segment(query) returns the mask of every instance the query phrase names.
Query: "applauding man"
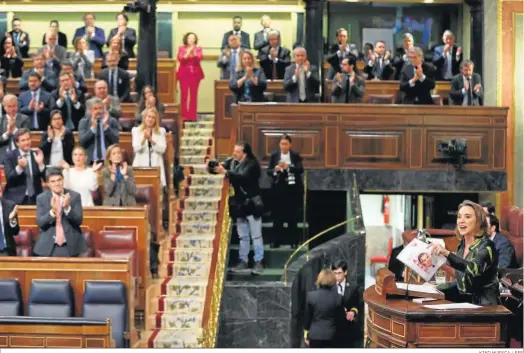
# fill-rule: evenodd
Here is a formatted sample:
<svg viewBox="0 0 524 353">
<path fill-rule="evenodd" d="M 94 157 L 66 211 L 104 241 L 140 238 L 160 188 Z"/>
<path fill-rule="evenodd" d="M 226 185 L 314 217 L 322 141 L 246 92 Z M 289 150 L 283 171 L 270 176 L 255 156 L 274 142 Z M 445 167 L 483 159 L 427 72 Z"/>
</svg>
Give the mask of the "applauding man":
<svg viewBox="0 0 524 353">
<path fill-rule="evenodd" d="M 408 50 L 408 56 L 410 64 L 404 66 L 400 76 L 400 89 L 402 96 L 402 104 L 434 104 L 431 95 L 431 91 L 435 86 L 435 79 L 433 65 L 424 63 L 422 48 L 414 47 Z"/>
<path fill-rule="evenodd" d="M 31 72 L 28 79 L 29 90 L 20 94 L 19 100 L 20 112 L 30 117 L 31 121 L 31 130 L 43 130 L 48 125 L 49 119 L 49 114 L 50 110 L 54 104 L 54 101 L 51 94 L 40 89 L 42 80 L 40 75 L 35 72 Z"/>
<path fill-rule="evenodd" d="M 85 109 L 80 100 L 79 91 L 74 86 L 74 79 L 72 74 L 62 73 L 60 76 L 60 85 L 59 89 L 54 91 L 53 94 L 56 100 L 55 108 L 61 111 L 65 126 L 72 131 L 77 129 L 81 118 L 85 115 Z"/>
<path fill-rule="evenodd" d="M 393 78 L 395 71 L 392 66 L 391 61 L 391 52 L 386 50 L 386 43 L 383 41 L 377 41 L 375 44 L 374 51 L 369 50 L 369 59 L 364 71 L 368 75 L 367 79 L 388 80 L 394 79 Z"/>
<path fill-rule="evenodd" d="M 356 62 L 355 58 L 351 57 L 342 60 L 342 73 L 337 73 L 333 80 L 332 91 L 333 103 L 360 103 L 364 94 L 365 88 L 365 83 L 363 79 L 357 75 L 354 69 Z"/>
<path fill-rule="evenodd" d="M 17 256 L 16 247 L 14 237 L 20 232 L 17 215 L 18 207 L 15 203 L 9 200 L 0 197 L 0 215 L 1 219 L 0 226 L 0 257 L 7 256 Z"/>
<path fill-rule="evenodd" d="M 19 128 L 30 128 L 30 120 L 28 116 L 18 113 L 18 99 L 15 95 L 7 94 L 3 98 L 3 105 L 5 112 L 0 118 L 0 161 L 2 161 L 5 153 L 12 150 L 16 149 L 16 145 L 13 138 Z"/>
<path fill-rule="evenodd" d="M 481 76 L 477 73 L 474 72 L 474 62 L 467 60 L 462 63 L 462 73 L 453 77 L 450 90 L 450 103 L 453 105 L 474 106 L 478 106 L 482 105 L 483 94 L 483 90 L 481 82 Z"/>
<path fill-rule="evenodd" d="M 307 59 L 307 53 L 304 47 L 296 47 L 294 51 L 295 61 L 295 65 L 290 65 L 286 68 L 283 85 L 284 89 L 287 93 L 286 101 L 292 103 L 315 102 L 319 100 L 315 96 L 319 88 L 319 84 L 318 71 L 316 67 L 311 65 Z"/>
</svg>

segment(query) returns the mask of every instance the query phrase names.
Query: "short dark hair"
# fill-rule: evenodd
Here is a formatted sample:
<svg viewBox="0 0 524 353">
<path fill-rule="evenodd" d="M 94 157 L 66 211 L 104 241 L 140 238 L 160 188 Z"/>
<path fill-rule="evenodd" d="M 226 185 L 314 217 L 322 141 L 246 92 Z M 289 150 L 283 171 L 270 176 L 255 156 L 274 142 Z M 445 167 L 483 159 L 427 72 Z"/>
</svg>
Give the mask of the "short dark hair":
<svg viewBox="0 0 524 353">
<path fill-rule="evenodd" d="M 128 18 L 127 14 L 126 14 L 122 12 L 118 13 L 117 13 L 115 18 L 118 19 L 118 15 L 119 16 L 125 17 L 123 18 L 127 21 L 125 22 L 129 22 L 129 18 Z"/>
<path fill-rule="evenodd" d="M 65 123 L 63 115 L 60 109 L 55 109 L 51 111 L 49 117 L 50 117 L 49 121 L 49 125 L 51 124 L 51 120 L 52 120 L 54 116 L 58 114 L 63 119 L 61 120 Z"/>
<path fill-rule="evenodd" d="M 495 214 L 495 206 L 492 202 L 488 201 L 480 203 L 481 207 L 489 209 L 488 210 L 488 214 Z"/>
<path fill-rule="evenodd" d="M 375 42 L 375 46 L 379 43 L 384 43 L 382 44 L 386 45 L 386 42 L 383 40 L 378 40 Z"/>
<path fill-rule="evenodd" d="M 96 19 L 96 15 L 92 12 L 88 12 L 84 14 L 83 19 L 85 20 L 86 17 L 90 15 L 94 18 L 92 19 Z"/>
<path fill-rule="evenodd" d="M 237 15 L 233 17 L 233 21 L 234 19 L 238 19 L 242 20 L 243 18 L 241 16 Z"/>
<path fill-rule="evenodd" d="M 31 72 L 28 77 L 34 77 L 38 79 L 39 80 L 41 80 L 42 77 L 41 76 L 38 72 Z"/>
<path fill-rule="evenodd" d="M 56 23 L 57 26 L 59 26 L 59 24 L 58 20 L 51 20 L 50 23 L 50 25 L 54 23 Z"/>
<path fill-rule="evenodd" d="M 354 55 L 350 55 L 349 57 L 343 59 L 342 62 L 343 62 L 347 60 L 348 64 L 348 65 L 352 65 L 355 69 L 356 65 L 356 57 Z"/>
<path fill-rule="evenodd" d="M 46 181 L 47 181 L 53 176 L 61 176 L 63 179 L 63 174 L 60 168 L 56 167 L 48 167 L 46 171 Z"/>
<path fill-rule="evenodd" d="M 292 143 L 292 141 L 291 137 L 287 134 L 283 134 L 280 138 L 280 141 L 285 140 L 286 140 L 290 143 Z"/>
<path fill-rule="evenodd" d="M 346 272 L 348 267 L 347 262 L 343 260 L 337 260 L 332 264 L 331 269 L 334 270 L 341 268 L 344 272 Z"/>
<path fill-rule="evenodd" d="M 500 223 L 498 218 L 493 214 L 488 215 L 490 228 L 491 231 L 491 227 L 495 226 L 495 232 L 499 232 L 500 230 Z"/>
<path fill-rule="evenodd" d="M 21 23 L 21 19 L 18 17 L 14 17 L 12 20 L 11 24 L 12 22 L 12 24 L 16 21 L 20 21 Z"/>
<path fill-rule="evenodd" d="M 192 32 L 187 32 L 183 37 L 183 44 L 186 45 L 187 45 L 187 40 L 188 36 L 192 34 L 193 35 L 195 36 L 195 45 L 198 44 L 198 35 L 197 37 L 196 33 Z"/>
<path fill-rule="evenodd" d="M 472 65 L 470 66 L 474 66 L 474 62 L 473 61 L 468 59 L 469 60 L 463 60 L 461 66 L 462 68 Z"/>
<path fill-rule="evenodd" d="M 21 128 L 19 129 L 18 129 L 14 137 L 15 138 L 15 142 L 19 142 L 18 141 L 20 137 L 21 136 L 26 134 L 30 134 L 30 130 L 26 128 Z"/>
</svg>

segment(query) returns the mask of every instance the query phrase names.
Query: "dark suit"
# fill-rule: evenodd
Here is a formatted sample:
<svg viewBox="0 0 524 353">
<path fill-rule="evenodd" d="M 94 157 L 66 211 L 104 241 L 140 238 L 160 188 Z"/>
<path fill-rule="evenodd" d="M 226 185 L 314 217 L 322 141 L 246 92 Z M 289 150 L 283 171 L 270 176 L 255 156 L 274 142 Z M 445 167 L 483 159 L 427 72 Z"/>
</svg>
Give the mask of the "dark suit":
<svg viewBox="0 0 524 353">
<path fill-rule="evenodd" d="M 358 309 L 361 296 L 355 284 L 350 284 L 346 278 L 344 285 L 344 292 L 342 296 L 343 304 L 346 312 L 353 311 L 355 315 L 353 321 L 344 320 L 337 329 L 337 348 L 358 348 L 361 343 L 361 335 L 359 321 L 361 321 L 361 316 Z M 333 287 L 333 291 L 338 294 L 338 283 Z"/>
<path fill-rule="evenodd" d="M 236 67 L 231 67 L 233 63 L 232 55 L 235 55 L 237 65 L 240 60 L 240 55 L 241 49 L 237 48 L 236 50 L 231 49 L 229 56 L 225 55 L 224 49 L 222 52 L 217 61 L 217 67 L 221 68 L 220 79 L 225 80 L 230 80 L 231 76 L 235 76 Z"/>
<path fill-rule="evenodd" d="M 88 42 L 89 49 L 94 51 L 95 55 L 95 58 L 102 58 L 103 54 L 102 49 L 105 43 L 105 35 L 104 30 L 98 27 L 95 27 L 95 35 L 91 38 L 86 37 L 86 27 L 77 28 L 73 37 L 73 45 L 74 43 L 74 39 L 78 37 L 85 37 Z"/>
<path fill-rule="evenodd" d="M 70 130 L 66 129 L 65 135 L 62 139 L 63 160 L 65 160 L 69 165 L 73 165 L 72 156 L 72 152 L 75 146 L 74 135 Z M 39 147 L 42 151 L 44 155 L 44 162 L 47 166 L 50 164 L 51 148 L 52 144 L 52 140 L 48 142 L 48 135 L 46 129 L 42 134 L 41 142 Z"/>
<path fill-rule="evenodd" d="M 348 79 L 350 76 L 344 73 L 342 76 L 342 82 L 338 82 L 337 78 L 333 78 L 332 87 L 332 103 L 361 103 L 365 90 L 365 81 L 359 76 L 355 74 L 355 81 L 351 86 Z"/>
<path fill-rule="evenodd" d="M 136 45 L 137 41 L 136 31 L 134 29 L 127 27 L 124 33 L 125 40 L 124 41 L 124 45 L 122 48 L 127 54 L 129 58 L 135 58 L 134 47 Z M 107 38 L 107 45 L 109 48 L 111 39 L 118 33 L 118 28 L 115 28 L 111 29 Z"/>
<path fill-rule="evenodd" d="M 130 78 L 128 72 L 118 67 L 117 81 L 118 80 L 117 84 L 117 88 L 118 96 L 121 102 L 130 102 Z M 105 68 L 98 74 L 98 78 L 103 80 L 107 82 L 108 86 L 109 94 L 113 96 L 113 87 L 112 89 L 113 81 L 110 86 L 109 78 L 110 68 Z M 113 79 L 111 77 L 111 82 Z"/>
<path fill-rule="evenodd" d="M 251 48 L 250 43 L 250 37 L 248 33 L 243 31 L 240 31 L 240 47 L 243 49 L 249 49 Z M 228 43 L 229 37 L 235 32 L 232 30 L 225 33 L 223 39 L 221 47 L 222 50 L 228 47 Z"/>
<path fill-rule="evenodd" d="M 447 69 L 446 63 L 449 58 L 443 56 L 444 49 L 444 45 L 441 45 L 434 48 L 433 59 L 433 63 L 437 69 L 436 76 L 438 80 L 446 80 L 444 77 Z M 457 55 L 458 46 L 453 45 L 451 52 L 451 75 L 454 76 L 460 73 L 460 65 L 462 61 L 463 54 Z M 451 77 L 446 79 L 451 81 Z"/>
<path fill-rule="evenodd" d="M 343 60 L 347 58 L 353 57 L 357 59 L 359 54 L 356 45 L 347 43 L 344 51 L 340 52 L 340 44 L 334 44 L 330 49 L 330 54 L 326 58 L 326 60 L 330 65 L 327 76 L 327 79 L 331 79 L 337 74 L 335 73 L 341 72 L 341 65 Z"/>
<path fill-rule="evenodd" d="M 236 98 L 236 102 L 244 102 L 248 101 L 253 102 L 263 102 L 264 98 L 263 94 L 267 86 L 266 78 L 262 70 L 255 68 L 253 70 L 253 76 L 258 77 L 258 85 L 250 84 L 249 93 L 250 94 L 246 95 L 246 85 L 249 84 L 247 79 L 241 87 L 238 87 L 237 81 L 246 75 L 244 70 L 235 72 L 235 77 L 230 79 L 229 86 L 230 90 L 234 93 Z"/>
<path fill-rule="evenodd" d="M 393 59 L 392 66 L 396 69 L 395 76 L 394 80 L 399 80 L 402 70 L 405 65 L 409 64 L 409 60 L 408 60 L 406 51 L 404 47 L 400 47 L 396 49 L 395 57 Z"/>
<path fill-rule="evenodd" d="M 414 86 L 411 86 L 409 81 L 414 77 L 415 68 L 411 64 L 405 65 L 402 71 L 400 79 L 400 90 L 402 93 L 402 104 L 434 104 L 431 95 L 431 90 L 433 90 L 435 86 L 434 67 L 430 64 L 422 63 L 423 74 L 426 76 L 424 81 L 418 80 L 416 81 Z"/>
<path fill-rule="evenodd" d="M 380 59 L 377 55 L 374 62 L 370 60 L 367 61 L 367 65 L 364 69 L 364 73 L 368 74 L 367 79 L 370 80 L 376 78 L 380 80 L 393 80 L 394 69 L 392 65 L 391 60 L 385 60 L 382 57 L 382 65 L 380 65 Z"/>
<path fill-rule="evenodd" d="M 29 58 L 29 54 L 28 53 L 30 46 L 30 38 L 28 33 L 20 30 L 19 35 L 20 37 L 25 34 L 25 36 L 24 41 L 18 43 L 18 45 L 16 44 L 15 37 L 15 30 L 14 32 L 13 30 L 9 32 L 11 36 L 12 39 L 13 37 L 13 43 L 17 49 L 17 52 L 24 58 Z"/>
<path fill-rule="evenodd" d="M 256 50 L 260 50 L 264 47 L 269 45 L 268 38 L 269 40 L 268 33 L 272 30 L 267 31 L 267 34 L 265 30 L 261 30 L 261 31 L 255 33 L 254 38 L 254 49 Z"/>
<path fill-rule="evenodd" d="M 0 59 L 0 66 L 4 71 L 3 75 L 7 78 L 17 78 L 22 76 L 22 69 L 24 64 L 22 58 L 21 60 L 18 56 L 15 58 L 8 58 L 4 56 Z"/>
<path fill-rule="evenodd" d="M 93 155 L 95 150 L 96 142 L 96 137 L 99 132 L 98 129 L 94 132 L 92 131 L 91 126 L 91 117 L 85 117 L 80 120 L 79 127 L 79 144 L 84 147 L 87 153 L 89 164 L 93 159 Z M 104 140 L 106 149 L 113 144 L 117 144 L 119 141 L 119 125 L 118 121 L 114 118 L 110 116 L 109 123 L 109 127 L 104 130 Z M 102 159 L 105 157 L 101 155 Z"/>
<path fill-rule="evenodd" d="M 405 267 L 404 263 L 403 263 L 397 259 L 397 257 L 404 248 L 404 247 L 405 246 L 401 245 L 392 249 L 388 265 L 388 269 L 395 274 L 395 278 L 397 282 L 403 282 L 404 278 L 404 271 Z"/>
<path fill-rule="evenodd" d="M 57 109 L 61 111 L 65 126 L 71 125 L 67 123 L 70 120 L 73 126 L 72 129 L 76 131 L 78 128 L 80 120 L 85 116 L 85 106 L 82 101 L 83 101 L 83 95 L 79 89 L 75 89 L 77 100 L 77 104 L 71 104 L 71 111 L 69 111 L 66 102 L 61 100 L 59 97 L 59 90 L 53 91 L 53 98 L 55 102 L 53 109 Z M 61 104 L 61 106 L 58 105 Z"/>
<path fill-rule="evenodd" d="M 464 76 L 462 73 L 453 77 L 451 81 L 450 94 L 449 93 L 450 101 L 451 105 L 468 105 L 468 92 L 463 92 L 464 86 Z M 483 105 L 483 90 L 482 86 L 477 92 L 473 90 L 476 84 L 481 84 L 481 76 L 477 73 L 473 73 L 471 77 L 471 105 L 475 106 L 479 106 Z"/>
<path fill-rule="evenodd" d="M 335 291 L 330 288 L 321 288 L 314 291 L 308 292 L 306 298 L 305 318 L 304 323 L 304 329 L 309 331 L 308 336 L 311 348 L 322 347 L 331 348 L 335 348 L 336 344 L 336 339 L 337 329 L 345 320 L 345 315 L 343 302 L 343 298 Z"/>
<path fill-rule="evenodd" d="M 67 36 L 66 34 L 62 32 L 58 32 L 58 35 L 57 44 L 62 47 L 67 49 L 68 44 L 67 40 Z M 46 42 L 46 36 L 44 33 L 42 41 L 42 45 L 48 44 Z"/>
<path fill-rule="evenodd" d="M 46 90 L 44 91 L 51 92 L 57 88 L 57 78 L 54 72 L 48 68 L 47 64 L 44 70 L 44 75 L 45 79 L 41 83 L 41 89 Z M 23 73 L 19 83 L 19 87 L 20 91 L 24 91 L 29 89 L 28 84 L 28 80 L 29 76 L 32 72 L 36 72 L 34 68 L 27 70 Z"/>
<path fill-rule="evenodd" d="M 119 68 L 127 71 L 129 68 L 129 59 L 130 57 L 124 52 L 119 53 L 120 57 L 117 65 L 118 67 Z M 106 59 L 109 52 L 107 53 L 105 53 L 102 64 L 101 68 L 104 69 L 108 68 L 107 64 L 106 63 Z"/>
<path fill-rule="evenodd" d="M 16 146 L 14 147 L 14 133 L 8 136 L 3 135 L 7 132 L 8 122 L 8 116 L 4 113 L 0 119 L 0 161 L 3 161 L 4 154 L 9 151 L 10 151 L 14 148 L 16 149 Z M 17 112 L 15 119 L 15 125 L 17 129 L 24 128 L 30 128 L 30 119 L 28 116 L 18 113 Z"/>
<path fill-rule="evenodd" d="M 2 209 L 2 232 L 4 236 L 5 242 L 5 248 L 3 251 L 3 256 L 16 256 L 16 244 L 14 238 L 18 234 L 20 230 L 18 221 L 18 217 L 16 216 L 16 221 L 14 227 L 9 220 L 9 216 L 12 211 L 16 205 L 15 203 L 11 201 L 6 199 L 0 198 L 0 201 Z"/>
<path fill-rule="evenodd" d="M 10 200 L 18 204 L 24 203 L 24 199 L 26 198 L 27 186 L 26 172 L 24 171 L 19 175 L 16 169 L 18 164 L 18 160 L 21 155 L 19 149 L 15 149 L 5 154 L 3 160 L 5 176 L 6 176 L 6 183 L 3 197 L 8 200 Z M 45 168 L 41 172 L 35 160 L 35 153 L 30 149 L 31 161 L 32 179 L 34 194 L 35 197 L 43 192 L 42 181 L 45 181 Z M 32 200 L 27 204 L 34 204 Z"/>
<path fill-rule="evenodd" d="M 495 244 L 495 249 L 498 255 L 498 268 L 518 268 L 519 266 L 516 257 L 515 250 L 513 245 L 505 236 L 498 232 L 493 239 L 493 243 Z"/>
<path fill-rule="evenodd" d="M 61 220 L 69 255 L 73 257 L 85 252 L 87 245 L 80 228 L 83 218 L 83 212 L 80 194 L 71 190 L 64 189 L 64 194 L 70 194 L 71 198 L 70 203 L 70 210 L 68 214 L 62 209 L 62 213 Z M 34 253 L 38 256 L 51 256 L 55 248 L 56 224 L 56 218 L 50 214 L 52 193 L 49 189 L 37 197 L 37 223 L 40 233 L 39 238 L 34 247 Z"/>
<path fill-rule="evenodd" d="M 21 93 L 18 100 L 20 113 L 27 115 L 30 119 L 31 123 L 30 124 L 32 130 L 45 130 L 49 124 L 49 116 L 51 109 L 54 105 L 54 100 L 51 94 L 41 89 L 40 88 L 39 96 L 39 100 L 36 104 L 44 103 L 44 108 L 39 112 L 37 112 L 36 119 L 36 126 L 35 123 L 34 111 L 29 108 L 30 103 L 33 98 L 31 90 L 26 91 Z"/>
<path fill-rule="evenodd" d="M 296 64 L 288 66 L 285 71 L 284 80 L 283 86 L 285 91 L 287 92 L 286 101 L 292 103 L 298 103 L 300 100 L 299 82 L 299 78 L 297 77 L 295 82 L 293 79 L 297 67 Z M 319 86 L 320 82 L 318 76 L 317 68 L 311 64 L 310 69 L 310 76 L 305 78 L 306 84 L 305 91 L 306 89 L 306 102 L 317 102 L 316 94 L 319 90 Z"/>
<path fill-rule="evenodd" d="M 284 78 L 286 67 L 291 64 L 291 55 L 290 50 L 286 48 L 281 46 L 278 47 L 277 57 L 277 61 L 278 62 L 274 63 L 270 55 L 271 46 L 266 46 L 261 49 L 258 56 L 259 56 L 260 64 L 263 69 L 265 74 L 268 79 L 276 79 L 281 80 Z M 273 72 L 276 75 L 273 78 Z"/>
</svg>

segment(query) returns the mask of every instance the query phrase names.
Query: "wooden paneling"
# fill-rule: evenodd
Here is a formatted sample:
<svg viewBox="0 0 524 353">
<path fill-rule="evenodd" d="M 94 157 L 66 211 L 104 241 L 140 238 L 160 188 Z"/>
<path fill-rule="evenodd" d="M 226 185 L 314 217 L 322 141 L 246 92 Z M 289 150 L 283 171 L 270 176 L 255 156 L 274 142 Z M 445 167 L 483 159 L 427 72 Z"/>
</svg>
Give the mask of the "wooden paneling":
<svg viewBox="0 0 524 353">
<path fill-rule="evenodd" d="M 507 108 L 491 107 L 419 106 L 357 104 L 353 105 L 337 104 L 270 104 L 258 103 L 242 104 L 235 106 L 235 122 L 238 139 L 247 140 L 263 163 L 267 163 L 270 153 L 278 148 L 278 137 L 284 133 L 291 135 L 294 141 L 294 149 L 303 154 L 306 168 L 413 169 L 440 170 L 452 168 L 436 150 L 440 142 L 452 139 L 466 139 L 468 143 L 468 154 L 464 170 L 505 171 L 505 136 Z"/>
</svg>

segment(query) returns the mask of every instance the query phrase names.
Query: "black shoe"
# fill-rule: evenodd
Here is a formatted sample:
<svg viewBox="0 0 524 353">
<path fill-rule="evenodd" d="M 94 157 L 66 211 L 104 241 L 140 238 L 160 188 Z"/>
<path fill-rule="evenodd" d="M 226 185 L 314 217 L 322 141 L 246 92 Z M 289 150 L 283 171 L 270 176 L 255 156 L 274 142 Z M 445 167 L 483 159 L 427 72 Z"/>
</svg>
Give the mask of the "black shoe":
<svg viewBox="0 0 524 353">
<path fill-rule="evenodd" d="M 244 261 L 240 260 L 237 265 L 233 268 L 230 269 L 231 272 L 243 272 L 247 270 L 248 270 L 248 263 Z"/>
<path fill-rule="evenodd" d="M 259 262 L 256 262 L 252 271 L 252 274 L 257 275 L 263 274 L 264 268 L 261 261 L 257 261 Z"/>
<path fill-rule="evenodd" d="M 276 243 L 272 243 L 270 246 L 270 248 L 277 249 L 275 248 L 280 248 L 280 244 Z"/>
</svg>

